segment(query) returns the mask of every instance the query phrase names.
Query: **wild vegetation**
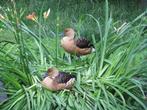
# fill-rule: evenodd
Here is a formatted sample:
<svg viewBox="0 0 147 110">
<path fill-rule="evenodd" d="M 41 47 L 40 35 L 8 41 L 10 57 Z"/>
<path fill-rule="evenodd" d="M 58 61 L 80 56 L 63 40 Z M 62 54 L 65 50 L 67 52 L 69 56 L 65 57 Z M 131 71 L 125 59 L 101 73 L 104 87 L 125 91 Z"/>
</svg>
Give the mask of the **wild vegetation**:
<svg viewBox="0 0 147 110">
<path fill-rule="evenodd" d="M 98 7 L 94 1 L 89 2 L 89 1 L 75 0 L 75 3 L 70 2 L 62 2 L 60 1 L 56 2 L 50 1 L 51 4 L 47 5 L 47 0 L 43 2 L 39 1 L 37 5 L 33 7 L 31 0 L 26 3 L 11 0 L 8 6 L 3 3 L 1 8 L 0 23 L 1 28 L 0 33 L 0 79 L 4 84 L 4 90 L 7 94 L 8 98 L 4 101 L 0 103 L 0 109 L 3 110 L 67 110 L 141 110 L 147 110 L 147 67 L 147 39 L 144 27 L 147 23 L 146 15 L 147 11 L 136 11 L 129 17 L 131 10 L 124 10 L 121 6 L 119 10 L 114 4 L 109 4 L 107 0 L 104 2 L 98 2 Z M 96 51 L 89 55 L 79 58 L 78 60 L 76 56 L 72 56 L 65 52 L 60 46 L 61 34 L 66 27 L 72 27 L 77 31 L 76 36 L 83 35 L 93 42 Z M 56 67 L 61 70 L 74 73 L 77 77 L 74 87 L 70 90 L 57 91 L 55 92 L 48 90 L 41 85 L 40 82 L 44 73 L 50 67 Z M 27 15 L 32 13 L 34 9 L 35 15 L 30 19 L 26 19 Z M 44 18 L 43 13 L 48 11 L 49 7 L 51 9 L 48 17 Z M 26 5 L 30 6 L 27 11 Z M 24 9 L 20 8 L 24 5 Z"/>
</svg>

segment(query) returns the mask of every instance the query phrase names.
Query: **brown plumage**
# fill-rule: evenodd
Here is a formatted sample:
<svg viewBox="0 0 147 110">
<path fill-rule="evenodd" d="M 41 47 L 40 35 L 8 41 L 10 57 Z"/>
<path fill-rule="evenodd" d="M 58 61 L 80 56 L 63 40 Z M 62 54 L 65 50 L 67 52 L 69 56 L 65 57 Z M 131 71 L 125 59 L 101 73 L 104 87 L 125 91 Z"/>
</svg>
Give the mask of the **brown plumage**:
<svg viewBox="0 0 147 110">
<path fill-rule="evenodd" d="M 68 89 L 72 88 L 73 85 L 76 77 L 73 75 L 69 74 L 65 72 L 61 72 L 59 71 L 55 68 L 49 68 L 47 72 L 48 76 L 44 78 L 42 82 L 43 86 L 44 86 L 49 89 L 55 91 L 59 90 Z"/>
<path fill-rule="evenodd" d="M 64 36 L 61 40 L 61 45 L 64 49 L 65 51 L 69 53 L 78 55 L 79 56 L 90 54 L 92 51 L 93 45 L 89 42 L 91 41 L 89 41 L 85 38 L 80 38 L 76 40 L 75 38 L 74 40 L 75 31 L 71 28 L 66 28 L 64 31 Z"/>
<path fill-rule="evenodd" d="M 77 47 L 82 48 L 80 49 L 85 48 L 89 48 L 93 47 L 93 44 L 89 43 L 91 42 L 89 41 L 85 38 L 80 38 L 75 41 Z"/>
</svg>

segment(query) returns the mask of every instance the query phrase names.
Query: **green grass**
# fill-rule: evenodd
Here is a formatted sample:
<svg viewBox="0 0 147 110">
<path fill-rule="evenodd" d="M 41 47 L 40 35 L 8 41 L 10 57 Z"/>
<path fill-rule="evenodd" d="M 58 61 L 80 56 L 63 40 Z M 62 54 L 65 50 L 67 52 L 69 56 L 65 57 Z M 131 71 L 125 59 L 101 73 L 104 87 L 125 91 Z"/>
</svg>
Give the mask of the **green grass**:
<svg viewBox="0 0 147 110">
<path fill-rule="evenodd" d="M 60 110 L 64 109 L 71 110 L 81 109 L 86 110 L 146 110 L 145 95 L 147 83 L 147 61 L 146 57 L 147 51 L 145 50 L 147 46 L 147 41 L 146 34 L 142 35 L 143 27 L 146 23 L 146 19 L 144 17 L 145 12 L 135 17 L 126 20 L 121 16 L 127 14 L 124 12 L 119 18 L 116 13 L 112 11 L 115 6 L 108 7 L 108 2 L 105 3 L 101 3 L 105 8 L 97 8 L 93 5 L 88 5 L 86 10 L 86 2 L 80 5 L 78 4 L 72 5 L 76 8 L 65 7 L 58 2 L 59 6 L 56 3 L 56 8 L 51 8 L 51 12 L 47 20 L 43 20 L 42 14 L 47 6 L 44 9 L 43 5 L 40 11 L 37 11 L 38 19 L 36 22 L 24 20 L 27 13 L 29 12 L 20 11 L 22 12 L 16 11 L 15 2 L 12 3 L 13 8 L 9 11 L 4 7 L 2 11 L 7 17 L 6 19 L 1 21 L 3 30 L 0 36 L 1 41 L 6 40 L 0 43 L 0 78 L 5 84 L 6 91 L 9 98 L 0 104 L 0 109 L 5 110 L 55 110 L 53 109 Z M 65 27 L 72 27 L 77 31 L 76 35 L 84 35 L 93 42 L 96 50 L 94 53 L 83 57 L 79 60 L 75 58 L 71 60 L 70 55 L 65 52 L 60 46 L 60 34 Z M 72 90 L 66 90 L 55 92 L 49 91 L 40 85 L 41 75 L 48 69 L 46 68 L 55 66 L 62 70 L 76 73 L 77 79 Z M 1 36 L 6 36 L 6 39 Z M 94 9 L 89 10 L 91 7 Z"/>
</svg>

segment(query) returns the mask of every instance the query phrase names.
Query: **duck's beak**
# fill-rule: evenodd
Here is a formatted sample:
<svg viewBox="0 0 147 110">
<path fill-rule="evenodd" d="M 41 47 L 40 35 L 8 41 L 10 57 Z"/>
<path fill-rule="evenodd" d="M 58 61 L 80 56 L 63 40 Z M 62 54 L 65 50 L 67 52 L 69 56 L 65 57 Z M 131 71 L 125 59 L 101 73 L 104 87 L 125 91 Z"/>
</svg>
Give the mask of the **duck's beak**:
<svg viewBox="0 0 147 110">
<path fill-rule="evenodd" d="M 63 33 L 59 33 L 60 38 L 61 37 L 64 37 L 64 33 L 62 32 Z"/>
<path fill-rule="evenodd" d="M 48 72 L 45 72 L 42 76 L 43 79 L 47 77 L 48 76 Z"/>
</svg>

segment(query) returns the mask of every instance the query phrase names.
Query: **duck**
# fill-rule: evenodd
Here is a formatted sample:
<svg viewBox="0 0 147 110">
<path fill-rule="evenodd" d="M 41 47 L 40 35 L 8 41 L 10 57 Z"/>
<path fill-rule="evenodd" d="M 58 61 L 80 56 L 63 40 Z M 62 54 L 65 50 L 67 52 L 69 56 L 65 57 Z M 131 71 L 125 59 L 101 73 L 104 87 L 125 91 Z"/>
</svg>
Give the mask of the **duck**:
<svg viewBox="0 0 147 110">
<path fill-rule="evenodd" d="M 81 56 L 89 54 L 94 50 L 94 48 L 93 44 L 90 43 L 90 41 L 83 37 L 77 39 L 73 38 L 75 37 L 75 33 L 74 29 L 70 28 L 66 28 L 64 31 L 64 36 L 61 40 L 61 47 L 63 47 L 63 48 L 67 53 L 74 54 L 77 56 Z"/>
<path fill-rule="evenodd" d="M 51 68 L 49 68 L 46 73 L 45 72 L 44 78 L 41 83 L 43 86 L 52 91 L 55 91 L 67 89 L 71 89 L 73 87 L 76 77 L 75 75 L 70 74 L 66 72 L 59 71 L 57 68 L 53 67 Z"/>
</svg>

